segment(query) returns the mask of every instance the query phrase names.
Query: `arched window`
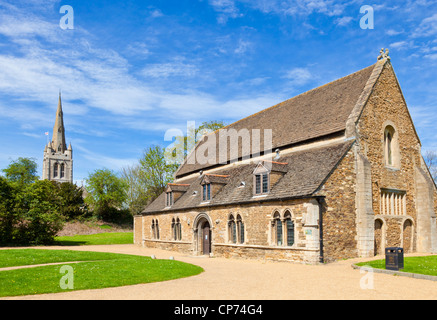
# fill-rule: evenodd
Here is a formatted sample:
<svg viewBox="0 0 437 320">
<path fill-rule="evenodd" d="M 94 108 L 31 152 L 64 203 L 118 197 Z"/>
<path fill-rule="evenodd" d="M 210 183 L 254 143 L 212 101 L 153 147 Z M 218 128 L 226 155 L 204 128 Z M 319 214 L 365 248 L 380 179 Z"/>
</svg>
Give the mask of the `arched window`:
<svg viewBox="0 0 437 320">
<path fill-rule="evenodd" d="M 282 223 L 279 212 L 277 212 L 274 214 L 273 221 L 273 225 L 272 223 L 273 228 L 273 232 L 274 236 L 273 238 L 275 245 L 280 246 L 282 246 L 283 242 L 283 238 Z"/>
<path fill-rule="evenodd" d="M 389 125 L 385 127 L 384 134 L 384 151 L 385 165 L 388 166 L 395 167 L 399 167 L 399 158 L 398 135 L 396 130 L 395 130 L 393 126 Z"/>
<path fill-rule="evenodd" d="M 159 234 L 159 224 L 157 218 L 155 221 L 155 239 L 159 239 L 160 235 Z"/>
<path fill-rule="evenodd" d="M 237 222 L 238 238 L 238 242 L 241 244 L 243 244 L 245 240 L 244 231 L 244 224 L 240 215 L 237 215 Z"/>
<path fill-rule="evenodd" d="M 179 218 L 177 218 L 176 221 L 176 240 L 182 240 L 182 234 L 181 223 Z"/>
<path fill-rule="evenodd" d="M 60 178 L 64 178 L 65 174 L 65 165 L 62 163 L 60 166 Z"/>
<path fill-rule="evenodd" d="M 237 233 L 235 220 L 233 215 L 232 214 L 229 216 L 228 223 L 228 232 L 229 238 L 228 238 L 231 243 L 237 243 Z"/>
<path fill-rule="evenodd" d="M 56 177 L 58 176 L 58 165 L 56 162 L 54 165 L 53 176 Z"/>
<path fill-rule="evenodd" d="M 156 230 L 155 221 L 156 220 L 152 219 L 152 223 L 151 227 L 152 233 L 152 238 L 155 239 L 156 239 Z"/>
<path fill-rule="evenodd" d="M 178 218 L 176 218 L 176 221 L 173 217 L 172 222 L 172 234 L 173 240 L 178 241 L 180 241 L 182 238 L 181 226 L 180 219 Z"/>
<path fill-rule="evenodd" d="M 292 221 L 291 213 L 288 211 L 286 211 L 284 218 L 285 216 L 286 234 L 286 245 L 289 246 L 293 246 L 295 241 L 294 236 L 295 238 L 295 227 L 293 219 Z"/>
<path fill-rule="evenodd" d="M 172 232 L 172 236 L 173 240 L 177 240 L 176 224 L 174 217 L 172 220 L 171 228 Z"/>
</svg>

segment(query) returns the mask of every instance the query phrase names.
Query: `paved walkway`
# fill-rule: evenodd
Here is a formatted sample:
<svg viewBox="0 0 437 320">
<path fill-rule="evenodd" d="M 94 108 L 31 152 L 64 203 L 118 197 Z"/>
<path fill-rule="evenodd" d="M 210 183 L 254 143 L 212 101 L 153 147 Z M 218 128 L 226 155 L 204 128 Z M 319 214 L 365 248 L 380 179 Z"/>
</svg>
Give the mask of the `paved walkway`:
<svg viewBox="0 0 437 320">
<path fill-rule="evenodd" d="M 149 256 L 154 255 L 159 259 L 167 259 L 171 256 L 178 260 L 201 266 L 206 271 L 198 275 L 192 277 L 162 282 L 104 289 L 77 291 L 33 296 L 16 297 L 12 299 L 151 299 L 166 300 L 170 299 L 183 300 L 197 299 L 224 300 L 237 300 L 328 299 L 437 299 L 437 282 L 376 273 L 361 272 L 352 268 L 350 264 L 363 260 L 357 259 L 316 266 L 257 260 L 242 260 L 218 258 L 193 257 L 178 253 L 154 249 L 143 248 L 133 245 L 109 245 L 105 246 L 59 247 L 46 247 L 41 249 L 53 249 L 108 252 L 131 254 Z"/>
</svg>

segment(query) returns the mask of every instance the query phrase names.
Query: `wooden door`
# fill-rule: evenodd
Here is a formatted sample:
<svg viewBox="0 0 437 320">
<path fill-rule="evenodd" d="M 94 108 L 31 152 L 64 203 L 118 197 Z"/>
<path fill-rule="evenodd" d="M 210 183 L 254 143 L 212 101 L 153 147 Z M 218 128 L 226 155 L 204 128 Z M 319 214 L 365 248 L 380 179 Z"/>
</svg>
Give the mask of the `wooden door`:
<svg viewBox="0 0 437 320">
<path fill-rule="evenodd" d="M 202 229 L 204 231 L 202 232 L 203 238 L 203 254 L 205 255 L 209 255 L 211 251 L 211 237 L 210 226 L 208 222 L 205 222 Z"/>
</svg>

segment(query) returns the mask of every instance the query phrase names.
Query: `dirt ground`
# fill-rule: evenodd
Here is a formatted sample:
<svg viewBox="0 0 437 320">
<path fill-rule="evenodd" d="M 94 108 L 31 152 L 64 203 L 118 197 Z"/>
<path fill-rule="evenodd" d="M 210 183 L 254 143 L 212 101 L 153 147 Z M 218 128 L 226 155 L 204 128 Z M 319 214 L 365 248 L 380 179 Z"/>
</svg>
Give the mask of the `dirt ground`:
<svg viewBox="0 0 437 320">
<path fill-rule="evenodd" d="M 341 300 L 358 299 L 362 300 L 401 299 L 437 299 L 437 282 L 363 271 L 353 269 L 350 264 L 366 260 L 357 259 L 316 266 L 281 262 L 274 262 L 259 260 L 242 260 L 218 258 L 194 257 L 164 250 L 142 248 L 135 245 L 108 245 L 104 246 L 68 247 L 47 247 L 42 249 L 62 249 L 122 253 L 148 256 L 155 255 L 157 259 L 167 259 L 171 256 L 178 260 L 201 266 L 206 271 L 198 275 L 192 277 L 162 282 L 104 289 L 77 291 L 53 294 L 7 298 L 5 299 L 68 299 L 101 300 L 105 299 L 154 300 L 200 300 L 204 299 L 215 300 L 273 300 L 316 299 Z"/>
</svg>

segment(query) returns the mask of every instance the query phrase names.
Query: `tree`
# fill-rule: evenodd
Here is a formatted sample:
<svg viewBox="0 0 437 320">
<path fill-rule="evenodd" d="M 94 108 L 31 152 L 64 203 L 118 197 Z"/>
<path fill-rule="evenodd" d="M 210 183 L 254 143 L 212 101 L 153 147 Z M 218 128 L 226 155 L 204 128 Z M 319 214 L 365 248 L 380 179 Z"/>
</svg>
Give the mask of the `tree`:
<svg viewBox="0 0 437 320">
<path fill-rule="evenodd" d="M 91 206 L 94 210 L 94 213 L 100 218 L 106 220 L 113 220 L 116 216 L 117 213 L 121 208 L 127 197 L 127 188 L 128 186 L 125 181 L 117 176 L 113 171 L 106 169 L 102 169 L 96 170 L 86 179 L 87 186 L 86 189 L 88 194 L 85 198 L 85 202 Z"/>
<path fill-rule="evenodd" d="M 59 208 L 60 214 L 68 220 L 76 218 L 84 214 L 86 212 L 84 211 L 85 203 L 83 197 L 83 189 L 70 182 L 59 183 L 57 182 L 51 182 L 55 185 L 59 203 Z"/>
<path fill-rule="evenodd" d="M 147 192 L 147 185 L 142 177 L 140 166 L 139 163 L 135 165 L 129 166 L 122 168 L 121 176 L 128 186 L 127 193 L 127 204 L 132 215 L 138 214 L 142 211 L 149 201 L 149 198 Z"/>
<path fill-rule="evenodd" d="M 226 126 L 226 124 L 222 121 L 210 121 L 208 122 L 202 122 L 202 123 L 196 130 L 196 143 L 200 138 L 202 134 L 209 132 L 213 132 L 222 128 Z"/>
<path fill-rule="evenodd" d="M 173 175 L 178 168 L 178 164 L 167 164 L 165 158 L 165 149 L 159 146 L 152 146 L 144 151 L 143 157 L 139 160 L 140 164 L 140 178 L 146 190 L 146 196 L 152 201 L 158 197 L 163 192 L 165 187 L 173 180 Z"/>
<path fill-rule="evenodd" d="M 427 166 L 430 172 L 432 177 L 437 184 L 437 152 L 429 150 L 425 152 L 424 159 Z"/>
<path fill-rule="evenodd" d="M 0 177 L 0 243 L 12 243 L 14 235 L 14 226 L 16 226 L 18 219 L 18 217 L 14 209 L 14 202 L 15 194 L 14 190 L 9 181 L 2 177 Z"/>
<path fill-rule="evenodd" d="M 15 182 L 21 185 L 34 182 L 38 180 L 37 169 L 37 164 L 34 158 L 25 158 L 19 157 L 17 161 L 12 161 L 7 168 L 2 170 L 4 172 L 7 179 L 13 182 Z"/>
<path fill-rule="evenodd" d="M 54 184 L 47 180 L 41 180 L 34 183 L 25 185 L 20 192 L 17 193 L 15 200 L 15 209 L 19 217 L 19 224 L 17 227 L 15 242 L 30 244 L 45 244 L 52 243 L 56 234 L 62 229 L 64 221 L 64 217 L 60 214 L 59 205 L 59 200 L 56 188 Z"/>
</svg>

